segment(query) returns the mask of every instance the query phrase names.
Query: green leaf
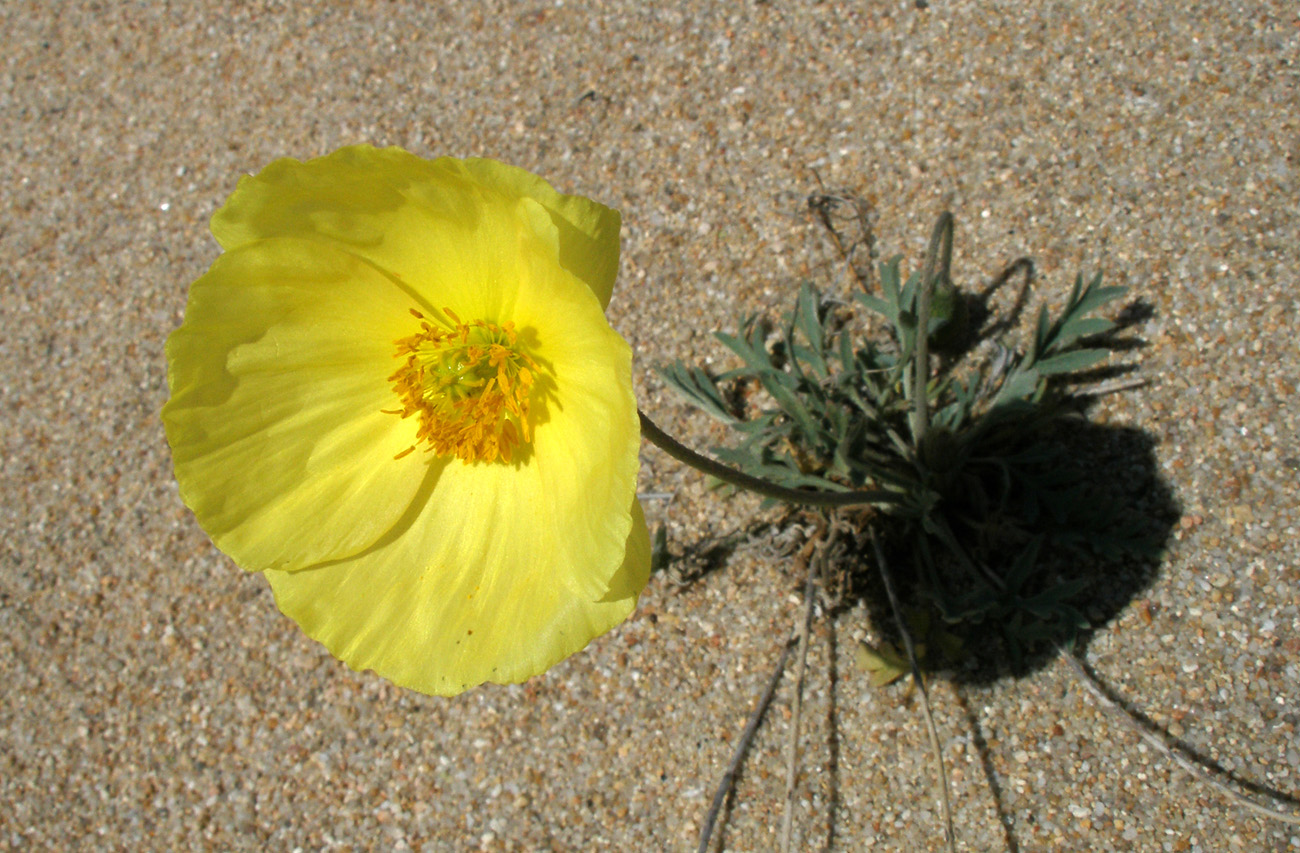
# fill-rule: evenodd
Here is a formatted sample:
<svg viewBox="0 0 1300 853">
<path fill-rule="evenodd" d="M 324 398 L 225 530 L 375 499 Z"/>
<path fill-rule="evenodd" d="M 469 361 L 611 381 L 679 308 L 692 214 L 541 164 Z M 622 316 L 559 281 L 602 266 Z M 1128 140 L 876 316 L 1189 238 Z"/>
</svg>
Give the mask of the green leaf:
<svg viewBox="0 0 1300 853">
<path fill-rule="evenodd" d="M 880 264 L 879 271 L 879 278 L 883 295 L 887 301 L 895 306 L 900 304 L 900 281 L 899 266 L 902 259 L 902 255 L 897 255 Z"/>
<path fill-rule="evenodd" d="M 1036 368 L 1016 368 L 1005 381 L 995 400 L 995 405 L 1014 400 L 1027 400 L 1035 394 L 1041 377 Z"/>
<path fill-rule="evenodd" d="M 803 375 L 802 366 L 807 365 L 811 368 L 818 381 L 824 381 L 830 378 L 830 372 L 829 367 L 821 351 L 799 344 L 791 344 L 790 349 L 792 356 L 792 365 Z"/>
<path fill-rule="evenodd" d="M 1041 360 L 1035 365 L 1035 369 L 1039 374 L 1044 376 L 1075 372 L 1089 368 L 1104 360 L 1108 355 L 1108 351 L 1096 349 L 1083 349 L 1070 351 Z"/>
<path fill-rule="evenodd" d="M 770 357 L 766 350 L 753 348 L 746 339 L 721 332 L 715 332 L 715 337 L 737 355 L 752 370 L 770 369 L 772 367 Z"/>
<path fill-rule="evenodd" d="M 791 390 L 783 386 L 779 381 L 769 381 L 770 374 L 764 374 L 761 379 L 765 388 L 786 414 L 790 416 L 803 433 L 808 443 L 815 444 L 819 436 L 819 431 L 810 411 Z M 770 379 L 775 380 L 775 376 Z"/>
<path fill-rule="evenodd" d="M 1054 349 L 1061 349 L 1073 343 L 1078 339 L 1103 333 L 1115 328 L 1115 323 L 1105 318 L 1095 317 L 1086 317 L 1072 320 L 1062 326 L 1061 330 L 1053 346 Z"/>
<path fill-rule="evenodd" d="M 883 642 L 877 647 L 860 641 L 855 650 L 855 663 L 858 669 L 868 674 L 870 683 L 874 687 L 883 687 L 909 674 L 912 669 L 907 658 L 889 643 Z"/>
<path fill-rule="evenodd" d="M 1047 309 L 1044 305 L 1039 312 L 1032 348 L 1026 360 L 1027 364 L 1031 365 L 1040 357 L 1045 354 L 1047 348 L 1051 342 L 1050 338 L 1051 328 Z"/>
<path fill-rule="evenodd" d="M 1019 590 L 1037 564 L 1038 556 L 1045 538 L 1043 535 L 1039 535 L 1030 540 L 1013 561 L 1004 579 L 1008 591 L 1014 592 Z"/>
<path fill-rule="evenodd" d="M 1098 273 L 1083 291 L 1075 303 L 1074 311 L 1081 314 L 1091 313 L 1104 305 L 1121 297 L 1127 292 L 1127 288 L 1120 286 L 1098 287 L 1102 279 L 1102 274 Z M 1081 279 L 1081 275 L 1077 280 L 1076 285 Z"/>
<path fill-rule="evenodd" d="M 858 292 L 855 297 L 869 309 L 881 315 L 892 322 L 897 318 L 897 309 L 895 305 L 885 299 L 863 292 Z"/>
<path fill-rule="evenodd" d="M 819 306 L 820 298 L 812 286 L 805 282 L 800 289 L 795 312 L 799 330 L 804 336 L 809 345 L 820 352 L 824 348 L 825 336 L 819 313 Z"/>
<path fill-rule="evenodd" d="M 714 380 L 703 369 L 696 367 L 688 367 L 680 362 L 675 362 L 658 370 L 667 385 L 711 416 L 730 424 L 737 423 L 737 418 L 731 412 L 721 395 Z"/>
<path fill-rule="evenodd" d="M 837 343 L 837 354 L 840 365 L 841 372 L 853 371 L 856 361 L 852 345 L 852 340 L 850 335 L 846 333 L 840 333 Z"/>
</svg>

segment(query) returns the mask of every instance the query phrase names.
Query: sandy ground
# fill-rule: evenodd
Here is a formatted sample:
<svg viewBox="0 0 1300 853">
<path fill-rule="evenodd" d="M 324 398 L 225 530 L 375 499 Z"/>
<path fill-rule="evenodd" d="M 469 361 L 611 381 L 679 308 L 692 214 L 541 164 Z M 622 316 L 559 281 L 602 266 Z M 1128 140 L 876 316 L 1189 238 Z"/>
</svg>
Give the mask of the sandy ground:
<svg viewBox="0 0 1300 853">
<path fill-rule="evenodd" d="M 1300 797 L 1300 547 L 1296 542 L 1300 408 L 1295 316 L 1300 265 L 1300 20 L 1292 3 L 1024 3 L 567 2 L 286 4 L 0 3 L 0 145 L 7 173 L 0 210 L 0 673 L 0 848 L 76 850 L 635 850 L 692 849 L 716 782 L 798 607 L 791 564 L 751 548 L 685 590 L 656 575 L 632 620 L 526 686 L 482 688 L 455 699 L 424 698 L 346 669 L 278 613 L 262 578 L 245 575 L 214 549 L 179 499 L 158 414 L 166 396 L 163 340 L 181 319 L 187 287 L 218 255 L 205 223 L 241 176 L 285 155 L 308 158 L 354 142 L 401 145 L 423 155 L 486 155 L 518 164 L 623 211 L 625 252 L 611 316 L 634 349 L 641 405 L 688 440 L 706 446 L 722 433 L 667 393 L 652 368 L 672 359 L 722 360 L 710 332 L 745 313 L 784 305 L 800 279 L 840 287 L 829 249 L 801 202 L 822 186 L 853 191 L 874 204 L 879 247 L 918 263 L 933 217 L 946 206 L 957 216 L 957 282 L 980 287 L 1018 257 L 1031 257 L 1044 290 L 1099 268 L 1149 308 L 1135 332 L 1150 386 L 1103 401 L 1096 418 L 1151 438 L 1156 471 L 1181 511 L 1156 578 L 1096 634 L 1086 652 L 1103 679 L 1176 737 L 1241 780 Z M 1243 813 L 1189 778 L 1105 714 L 1057 661 L 1026 678 L 933 689 L 962 850 L 1300 850 L 1300 829 Z M 874 691 L 852 667 L 852 645 L 874 630 L 860 609 L 819 625 L 811 649 L 796 820 L 797 849 L 940 850 L 925 728 L 904 687 Z M 716 850 L 772 850 L 780 822 L 791 691 L 787 680 L 746 766 Z M 648 513 L 681 547 L 733 526 L 754 504 L 722 500 L 652 447 L 641 473 Z"/>
</svg>

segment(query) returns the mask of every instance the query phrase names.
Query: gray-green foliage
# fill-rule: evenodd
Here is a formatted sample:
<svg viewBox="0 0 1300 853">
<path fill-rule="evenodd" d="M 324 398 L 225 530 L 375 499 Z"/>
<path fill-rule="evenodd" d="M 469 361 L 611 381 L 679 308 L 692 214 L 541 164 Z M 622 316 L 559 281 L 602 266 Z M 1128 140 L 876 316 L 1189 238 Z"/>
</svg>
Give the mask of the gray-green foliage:
<svg viewBox="0 0 1300 853">
<path fill-rule="evenodd" d="M 948 268 L 952 220 L 945 216 L 936 229 L 926 273 L 918 270 L 902 282 L 899 257 L 879 265 L 879 293 L 854 292 L 853 303 L 826 299 L 809 283 L 801 285 L 793 309 L 774 327 L 764 316 L 749 317 L 736 334 L 717 333 L 717 338 L 740 359 L 741 366 L 717 375 L 678 362 L 660 370 L 667 383 L 708 414 L 732 426 L 738 441 L 713 449 L 717 457 L 745 472 L 786 487 L 830 490 L 889 489 L 898 497 L 869 520 L 910 553 L 913 595 L 951 626 L 999 631 L 1013 660 L 1040 641 L 1061 640 L 1088 623 L 1075 605 L 1085 581 L 1064 578 L 1045 557 L 1050 544 L 1059 554 L 1081 550 L 1107 556 L 1148 546 L 1134 524 L 1088 494 L 1087 483 L 1054 434 L 1059 423 L 1075 411 L 1068 404 L 1070 375 L 1096 367 L 1109 353 L 1094 341 L 1115 327 L 1095 312 L 1125 294 L 1125 289 L 1078 278 L 1055 319 L 1043 308 L 1027 341 L 990 340 L 977 350 L 969 345 L 969 297 L 952 286 Z M 929 314 L 927 349 L 946 353 L 936 370 L 918 371 L 919 316 Z M 935 263 L 941 235 L 949 240 L 941 263 Z M 879 341 L 863 335 L 862 329 L 875 327 Z M 862 308 L 880 320 L 864 324 Z"/>
</svg>

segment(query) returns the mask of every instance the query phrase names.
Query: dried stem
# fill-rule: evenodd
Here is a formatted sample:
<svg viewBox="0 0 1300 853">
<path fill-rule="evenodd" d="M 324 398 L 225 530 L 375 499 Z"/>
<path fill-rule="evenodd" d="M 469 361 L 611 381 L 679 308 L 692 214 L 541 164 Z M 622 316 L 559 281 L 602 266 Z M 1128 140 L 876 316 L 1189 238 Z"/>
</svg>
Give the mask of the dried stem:
<svg viewBox="0 0 1300 853">
<path fill-rule="evenodd" d="M 1074 396 L 1083 397 L 1098 397 L 1147 385 L 1151 382 L 1144 377 L 1131 377 L 1117 379 L 1088 386 L 1080 387 L 1073 390 Z"/>
<path fill-rule="evenodd" d="M 891 576 L 873 527 L 870 534 L 878 570 L 882 579 L 894 618 L 908 657 L 912 676 L 921 696 L 921 705 L 938 771 L 938 792 L 944 816 L 946 840 L 950 853 L 955 853 L 956 849 L 947 775 L 937 730 L 930 708 L 927 689 L 919 669 L 913 642 L 904 620 L 892 583 Z"/>
<path fill-rule="evenodd" d="M 800 634 L 799 652 L 791 726 L 787 749 L 787 777 L 780 849 L 786 853 L 791 850 L 794 799 L 797 774 L 799 733 L 801 724 L 802 696 L 815 597 L 815 581 L 824 568 L 829 540 L 823 542 L 809 562 L 805 587 L 805 611 Z"/>
<path fill-rule="evenodd" d="M 782 652 L 770 679 L 753 712 L 740 738 L 727 769 L 718 785 L 702 831 L 697 853 L 705 853 L 708 849 L 714 827 L 723 804 L 732 789 L 740 764 L 775 693 L 795 639 L 795 632 L 792 628 L 790 636 L 783 645 Z"/>
<path fill-rule="evenodd" d="M 807 197 L 808 206 L 831 237 L 843 262 L 864 292 L 872 293 L 875 289 L 870 279 L 876 254 L 875 242 L 869 219 L 870 206 L 859 197 L 821 193 Z M 840 203 L 853 205 L 861 237 L 846 245 L 831 217 L 831 209 Z M 867 274 L 860 273 L 853 262 L 854 251 L 859 243 L 865 245 L 868 257 L 866 266 Z"/>
</svg>

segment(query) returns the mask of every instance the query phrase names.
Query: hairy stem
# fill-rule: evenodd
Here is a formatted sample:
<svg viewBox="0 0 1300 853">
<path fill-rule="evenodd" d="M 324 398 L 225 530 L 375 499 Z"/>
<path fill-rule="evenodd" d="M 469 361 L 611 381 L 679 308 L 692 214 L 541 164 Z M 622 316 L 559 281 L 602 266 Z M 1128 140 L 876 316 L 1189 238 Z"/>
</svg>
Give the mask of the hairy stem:
<svg viewBox="0 0 1300 853">
<path fill-rule="evenodd" d="M 941 280 L 949 282 L 953 237 L 953 218 L 950 212 L 945 211 L 939 218 L 932 233 L 921 281 L 921 290 L 918 296 L 918 310 L 916 336 L 915 371 L 912 422 L 914 443 L 919 446 L 929 429 L 929 411 L 928 388 L 930 371 L 929 354 L 929 326 L 931 302 L 936 284 Z"/>
<path fill-rule="evenodd" d="M 834 492 L 793 489 L 779 486 L 733 469 L 686 447 L 663 431 L 639 410 L 642 436 L 674 458 L 706 474 L 737 487 L 788 503 L 808 506 L 837 507 L 896 504 L 900 497 L 894 492 L 879 490 Z"/>
</svg>

